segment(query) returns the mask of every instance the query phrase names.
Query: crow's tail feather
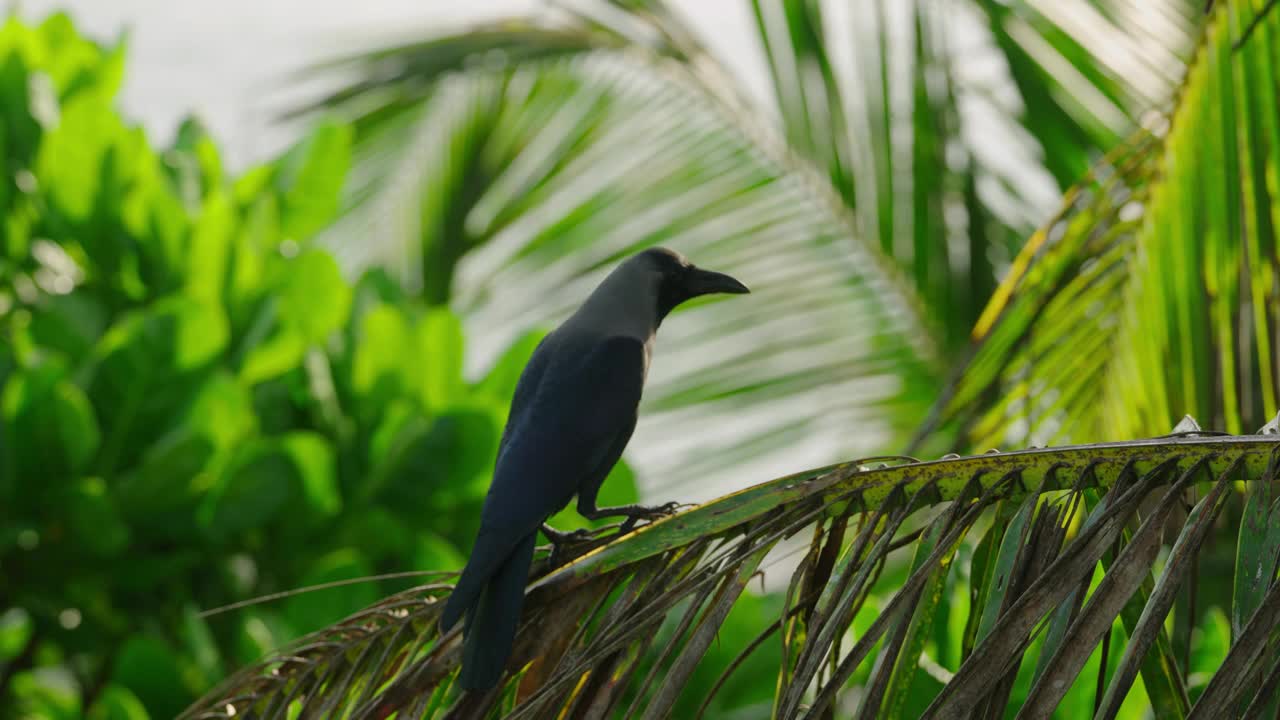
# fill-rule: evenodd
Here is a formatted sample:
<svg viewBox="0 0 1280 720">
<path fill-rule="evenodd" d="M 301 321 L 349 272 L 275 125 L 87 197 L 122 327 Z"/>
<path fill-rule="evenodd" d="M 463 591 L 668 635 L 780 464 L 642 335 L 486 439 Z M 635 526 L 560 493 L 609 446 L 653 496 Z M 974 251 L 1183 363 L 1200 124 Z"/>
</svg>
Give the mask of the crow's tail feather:
<svg viewBox="0 0 1280 720">
<path fill-rule="evenodd" d="M 483 528 L 478 536 L 466 565 L 446 601 L 440 620 L 440 633 L 445 633 L 477 604 L 483 590 L 501 570 L 503 565 L 523 540 L 486 532 Z"/>
<path fill-rule="evenodd" d="M 463 687 L 470 690 L 492 688 L 501 677 L 513 645 L 534 552 L 536 533 L 528 536 L 519 543 L 498 568 L 468 611 L 460 679 Z"/>
</svg>

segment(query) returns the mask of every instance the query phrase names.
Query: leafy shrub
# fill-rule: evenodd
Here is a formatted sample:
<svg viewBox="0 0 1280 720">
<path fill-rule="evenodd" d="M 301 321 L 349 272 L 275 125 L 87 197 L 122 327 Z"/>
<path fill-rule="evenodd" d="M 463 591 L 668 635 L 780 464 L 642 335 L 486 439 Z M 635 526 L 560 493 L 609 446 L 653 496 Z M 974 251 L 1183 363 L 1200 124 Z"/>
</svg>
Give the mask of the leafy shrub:
<svg viewBox="0 0 1280 720">
<path fill-rule="evenodd" d="M 464 380 L 462 324 L 446 308 L 422 306 L 377 270 L 349 285 L 331 257 L 309 241 L 334 218 L 349 162 L 351 130 L 338 122 L 321 123 L 282 157 L 233 178 L 223 169 L 216 146 L 195 120 L 184 123 L 171 147 L 158 151 L 113 109 L 124 66 L 124 47 L 102 47 L 80 36 L 67 17 L 56 14 L 35 28 L 10 18 L 0 32 L 0 414 L 0 717 L 170 717 L 224 674 L 286 640 L 337 619 L 410 581 L 350 585 L 204 620 L 198 611 L 276 591 L 390 571 L 457 568 L 472 537 L 515 379 L 539 337 L 533 333 L 516 342 L 478 383 Z M 634 497 L 634 483 L 613 481 L 615 502 Z"/>
</svg>

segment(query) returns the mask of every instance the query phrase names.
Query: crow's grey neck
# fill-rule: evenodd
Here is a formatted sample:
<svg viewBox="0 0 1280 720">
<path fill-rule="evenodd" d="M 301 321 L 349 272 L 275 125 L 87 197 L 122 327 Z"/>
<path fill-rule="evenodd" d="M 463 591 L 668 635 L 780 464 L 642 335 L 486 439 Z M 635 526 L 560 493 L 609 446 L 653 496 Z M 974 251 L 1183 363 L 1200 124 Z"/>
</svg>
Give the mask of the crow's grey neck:
<svg viewBox="0 0 1280 720">
<path fill-rule="evenodd" d="M 564 324 L 582 330 L 587 330 L 609 336 L 624 336 L 633 337 L 647 344 L 655 334 L 659 320 L 657 316 L 657 290 L 654 273 L 646 268 L 627 263 L 615 270 L 596 288 L 579 309 Z"/>
</svg>

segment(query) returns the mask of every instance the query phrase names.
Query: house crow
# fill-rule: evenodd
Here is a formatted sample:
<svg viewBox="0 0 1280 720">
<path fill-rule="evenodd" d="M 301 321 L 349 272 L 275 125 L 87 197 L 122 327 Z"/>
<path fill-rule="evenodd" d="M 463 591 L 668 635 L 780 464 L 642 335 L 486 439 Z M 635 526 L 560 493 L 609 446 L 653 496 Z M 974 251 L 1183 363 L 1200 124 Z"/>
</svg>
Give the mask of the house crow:
<svg viewBox="0 0 1280 720">
<path fill-rule="evenodd" d="M 604 480 L 621 456 L 633 432 L 656 330 L 668 313 L 685 300 L 712 293 L 748 293 L 747 287 L 728 275 L 697 268 L 675 251 L 654 247 L 629 258 L 608 275 L 573 315 L 541 341 L 521 374 L 500 444 L 492 482 L 483 506 L 479 532 L 467 564 L 441 615 L 441 629 L 446 632 L 466 613 L 461 681 L 466 689 L 489 689 L 500 680 L 513 643 L 539 528 L 555 543 L 564 537 L 543 525 L 577 495 L 577 512 L 589 519 L 626 515 L 625 526 L 673 512 L 673 505 L 597 507 L 597 495 Z"/>
</svg>

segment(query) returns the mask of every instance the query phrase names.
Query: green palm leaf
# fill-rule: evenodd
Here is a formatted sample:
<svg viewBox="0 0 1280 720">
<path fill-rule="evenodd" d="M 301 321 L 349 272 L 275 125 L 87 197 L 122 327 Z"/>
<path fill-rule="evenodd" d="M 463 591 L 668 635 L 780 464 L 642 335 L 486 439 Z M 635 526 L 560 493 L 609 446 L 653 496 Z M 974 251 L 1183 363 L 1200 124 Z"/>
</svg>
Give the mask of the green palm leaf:
<svg viewBox="0 0 1280 720">
<path fill-rule="evenodd" d="M 1234 712 L 1272 713 L 1280 677 L 1273 630 L 1280 608 L 1274 493 L 1280 472 L 1279 417 L 1254 437 L 1203 432 L 1189 416 L 1167 437 L 918 461 L 842 463 L 756 485 L 619 538 L 604 531 L 568 566 L 536 566 L 506 685 L 489 695 L 463 694 L 452 686 L 460 645 L 458 633 L 439 637 L 435 618 L 448 586 L 432 585 L 397 595 L 234 676 L 186 713 L 191 717 L 258 715 L 530 717 L 684 716 L 717 701 L 686 692 L 700 671 L 722 672 L 717 689 L 767 645 L 779 653 L 773 717 L 965 717 L 1130 716 L 1149 705 L 1163 717 L 1215 717 Z M 1182 410 L 1202 410 L 1235 434 L 1275 414 L 1274 177 L 1279 142 L 1274 63 L 1280 16 L 1244 0 L 1215 5 L 1168 122 L 1156 118 L 1101 160 L 1064 201 L 1062 213 L 1027 245 L 975 327 L 976 352 L 920 438 L 981 448 L 1095 437 L 1143 437 Z M 796 228 L 840 218 L 829 242 L 872 263 L 854 287 L 888 293 L 870 305 L 919 329 L 948 296 L 921 279 L 939 276 L 900 248 L 890 198 L 900 193 L 892 153 L 868 164 L 845 152 L 831 126 L 863 115 L 815 111 L 841 92 L 819 53 L 804 50 L 804 107 L 783 110 L 781 141 L 731 117 L 739 96 L 706 67 L 704 52 L 662 14 L 637 27 L 612 14 L 584 29 L 635 43 L 621 28 L 657 27 L 644 54 L 655 75 L 623 74 L 618 58 L 564 52 L 536 68 L 449 75 L 424 91 L 460 93 L 418 110 L 450 109 L 462 130 L 438 136 L 473 148 L 432 165 L 466 201 L 463 227 L 501 229 L 463 237 L 448 295 L 493 325 L 504 293 L 530 277 L 569 306 L 565 289 L 647 238 L 671 237 L 670 219 L 716 203 L 716 182 L 734 178 L 736 152 L 776 171 L 770 193 L 787 188 L 784 176 L 805 179 L 794 201 L 832 214 L 788 219 Z M 1088 43 L 1062 30 L 1063 17 L 983 5 L 1027 60 L 1018 83 L 1047 81 L 1066 118 L 1057 130 L 1082 148 L 1131 131 L 1120 120 L 1159 95 L 1103 62 L 1076 64 Z M 735 366 L 676 376 L 650 402 L 654 418 L 691 418 L 685 403 L 836 396 L 828 371 L 758 374 Z M 785 561 L 789 575 L 781 606 L 724 668 L 706 668 L 717 638 L 753 578 Z M 909 335 L 862 328 L 853 383 L 874 370 L 905 377 L 880 359 L 930 356 L 882 349 L 912 347 Z M 826 24 L 812 5 L 784 4 L 780 22 L 762 2 L 757 16 L 772 40 L 824 37 Z M 727 304 L 701 310 L 716 326 L 698 331 L 729 346 L 733 331 L 746 343 L 764 316 L 734 319 Z M 684 473 L 733 467 L 700 415 L 699 447 L 682 454 Z M 796 413 L 795 437 L 809 438 L 817 427 L 848 428 L 843 400 Z M 760 237 L 736 247 L 720 214 L 704 247 L 764 258 Z M 1025 31 L 1040 26 L 1049 44 L 1098 94 L 1091 98 Z M 883 419 L 909 395 L 863 399 L 855 417 Z M 637 201 L 633 185 L 654 170 L 680 192 L 653 185 L 657 205 Z M 979 207 L 976 161 L 954 186 L 969 207 Z M 756 457 L 779 423 L 734 435 Z M 940 196 L 919 178 L 909 185 L 921 219 Z M 679 119 L 646 135 L 650 106 Z M 555 262 L 567 248 L 590 265 L 586 274 Z M 1091 154 L 1086 149 L 1052 171 L 1064 176 Z M 801 335 L 778 344 L 789 349 L 831 335 Z M 494 187 L 508 188 L 507 202 L 484 203 Z M 778 78 L 784 68 L 776 41 L 768 49 Z M 688 125 L 689 106 L 700 108 L 708 123 Z M 1167 21 L 1193 27 L 1191 16 L 1169 11 Z M 508 109 L 512 88 L 522 89 L 520 112 Z M 1198 582 L 1201 564 L 1216 572 L 1214 583 Z M 647 123 L 630 128 L 609 107 Z M 1234 538 L 1231 561 L 1215 550 Z M 560 98 L 537 101 L 544 83 Z M 602 175 L 600 158 L 621 159 Z M 930 348 L 956 341 L 930 335 Z"/>
<path fill-rule="evenodd" d="M 718 60 L 663 1 L 551 3 L 546 13 L 359 56 L 331 67 L 358 77 L 314 105 L 356 120 L 357 177 L 348 190 L 349 215 L 327 234 L 328 244 L 352 271 L 377 261 L 397 268 L 405 284 L 462 312 L 478 349 L 473 368 L 529 326 L 558 321 L 611 262 L 646 245 L 670 243 L 705 263 L 739 273 L 759 292 L 751 300 L 702 310 L 667 326 L 664 348 L 698 347 L 659 360 L 632 457 L 642 476 L 668 486 L 739 487 L 751 473 L 901 446 L 940 389 L 945 358 L 961 350 L 1000 273 L 1041 216 L 1055 183 L 1065 188 L 1148 107 L 1167 98 L 1196 25 L 1182 2 L 1167 0 L 1147 9 L 1058 3 L 872 3 L 844 11 L 806 2 L 753 3 L 780 122 L 739 87 L 737 70 Z M 959 61 L 976 43 L 1008 66 L 996 80 L 963 77 Z M 818 414 L 859 423 L 866 431 L 853 438 L 811 421 Z M 975 138 L 993 117 L 1012 142 L 985 145 Z M 1163 40 L 1136 32 L 1155 17 Z M 1018 157 L 1033 177 L 1010 171 L 1010 157 Z"/>
<path fill-rule="evenodd" d="M 436 621 L 447 586 L 432 583 L 394 596 L 237 674 L 187 711 L 184 717 L 280 717 L 318 713 L 326 717 L 441 716 L 451 709 L 466 716 L 543 717 L 563 710 L 587 717 L 625 708 L 631 717 L 667 717 L 738 595 L 785 538 L 807 533 L 814 539 L 792 575 L 781 624 L 788 649 L 778 682 L 777 717 L 819 717 L 855 681 L 864 717 L 909 717 L 890 682 L 894 666 L 919 671 L 921 644 L 906 642 L 911 627 L 934 622 L 936 605 L 925 601 L 928 587 L 957 570 L 956 550 L 1001 529 L 991 518 L 993 506 L 1026 498 L 1029 511 L 1003 595 L 982 587 L 976 602 L 994 609 L 990 624 L 927 702 L 925 717 L 956 717 L 991 700 L 1002 710 L 1013 678 L 1042 659 L 1022 716 L 1046 716 L 1078 681 L 1092 688 L 1095 679 L 1079 677 L 1085 662 L 1148 577 L 1158 578 L 1128 642 L 1111 651 L 1123 657 L 1105 684 L 1107 717 L 1131 689 L 1140 660 L 1164 633 L 1173 591 L 1186 585 L 1188 561 L 1205 551 L 1208 529 L 1230 499 L 1233 480 L 1270 488 L 1280 477 L 1280 446 L 1271 426 L 1259 436 L 1199 435 L 871 466 L 857 461 L 784 477 L 724 497 L 619 538 L 604 534 L 586 554 L 562 568 L 537 567 L 508 679 L 499 693 L 462 695 L 451 684 L 460 656 L 460 634 L 438 635 Z M 1256 608 L 1245 613 L 1245 632 L 1190 710 L 1193 714 L 1259 698 L 1260 680 L 1273 664 L 1265 640 L 1280 606 L 1273 551 Z M 925 535 L 903 581 L 885 596 L 868 627 L 854 638 L 845 634 L 854 617 L 864 610 L 881 571 L 899 562 L 900 538 Z M 1077 597 L 1066 633 L 1047 643 L 1043 637 L 1060 606 Z M 1155 563 L 1169 524 L 1181 525 L 1167 562 Z M 1179 509 L 1185 491 L 1195 486 L 1207 492 L 1189 515 Z M 665 652 L 653 643 L 665 621 L 676 625 Z M 1185 667 L 1163 666 L 1177 687 L 1191 684 Z M 1108 573 L 1092 588 L 1088 578 L 1112 551 Z M 647 675 L 636 672 L 645 661 L 654 663 Z M 1242 542 L 1256 532 L 1242 525 Z"/>
<path fill-rule="evenodd" d="M 963 445 L 988 446 L 1010 442 L 1053 443 L 1073 440 L 1128 437 L 1149 433 L 1181 414 L 1208 417 L 1233 432 L 1260 423 L 1278 410 L 1275 281 L 1277 246 L 1274 179 L 1280 145 L 1277 74 L 1273 70 L 1280 23 L 1274 13 L 1261 17 L 1246 3 L 1218 3 L 1169 121 L 1139 132 L 1095 167 L 1089 179 L 1068 195 L 1059 216 L 1030 240 L 973 332 L 979 343 L 973 360 L 940 408 L 936 420 L 963 428 Z M 1236 47 L 1243 31 L 1258 21 L 1248 41 Z"/>
<path fill-rule="evenodd" d="M 407 252 L 404 281 L 419 284 L 429 300 L 447 301 L 464 314 L 481 360 L 524 329 L 561 319 L 619 258 L 659 241 L 676 247 L 704 265 L 737 274 L 754 289 L 746 303 L 716 303 L 666 322 L 635 445 L 647 451 L 635 462 L 642 475 L 675 486 L 697 476 L 709 488 L 718 480 L 742 485 L 741 464 L 705 468 L 695 459 L 714 447 L 719 458 L 765 462 L 807 444 L 799 456 L 825 462 L 840 448 L 860 451 L 903 440 L 941 385 L 941 361 L 915 293 L 888 259 L 859 240 L 853 214 L 814 171 L 764 125 L 744 124 L 731 102 L 709 92 L 704 78 L 665 53 L 597 41 L 602 31 L 580 27 L 575 52 L 562 50 L 567 31 L 515 25 L 486 34 L 496 52 L 507 43 L 552 48 L 539 64 L 448 74 L 421 87 L 422 96 L 377 109 L 356 139 L 367 166 L 391 173 L 374 191 L 355 189 L 356 210 L 328 233 L 331 246 L 349 268 Z M 431 42 L 411 55 L 463 64 L 475 55 L 472 37 Z M 874 432 L 855 442 L 813 422 L 819 408 L 864 422 Z M 368 101 L 369 92 L 353 90 L 333 99 L 348 109 Z M 400 70 L 405 83 L 424 70 L 411 63 Z M 408 236 L 389 250 L 385 238 Z M 697 427 L 698 452 L 687 445 Z"/>
</svg>

